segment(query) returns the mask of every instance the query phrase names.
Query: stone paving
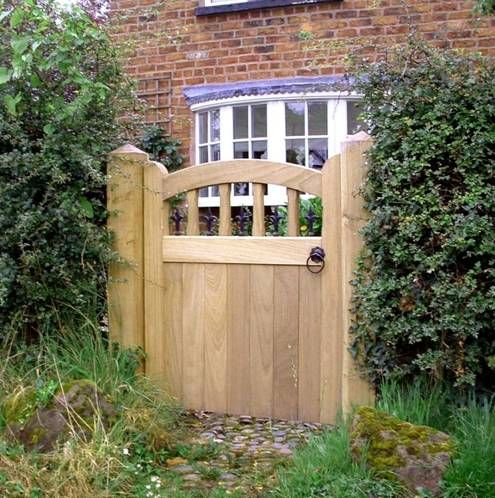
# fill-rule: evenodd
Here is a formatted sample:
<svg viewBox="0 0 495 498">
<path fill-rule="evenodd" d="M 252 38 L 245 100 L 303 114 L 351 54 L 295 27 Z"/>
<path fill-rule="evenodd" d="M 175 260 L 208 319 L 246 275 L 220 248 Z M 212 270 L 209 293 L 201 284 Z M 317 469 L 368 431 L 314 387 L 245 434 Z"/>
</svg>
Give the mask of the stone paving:
<svg viewBox="0 0 495 498">
<path fill-rule="evenodd" d="M 237 417 L 206 412 L 192 412 L 191 417 L 192 446 L 197 452 L 204 448 L 203 454 L 197 459 L 178 457 L 167 461 L 168 469 L 182 478 L 182 488 L 188 489 L 206 490 L 216 488 L 222 488 L 233 493 L 237 492 L 242 496 L 259 496 L 266 485 L 273 479 L 276 467 L 291 457 L 295 448 L 306 442 L 311 434 L 320 434 L 323 427 L 319 424 L 284 421 L 244 416 Z"/>
</svg>

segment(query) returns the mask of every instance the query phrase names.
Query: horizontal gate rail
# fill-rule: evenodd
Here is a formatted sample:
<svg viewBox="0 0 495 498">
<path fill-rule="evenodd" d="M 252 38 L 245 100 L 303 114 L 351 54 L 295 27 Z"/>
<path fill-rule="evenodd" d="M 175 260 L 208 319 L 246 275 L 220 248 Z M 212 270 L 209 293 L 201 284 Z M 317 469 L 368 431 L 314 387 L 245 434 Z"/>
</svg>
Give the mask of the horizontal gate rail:
<svg viewBox="0 0 495 498">
<path fill-rule="evenodd" d="M 254 264 L 269 265 L 305 265 L 311 249 L 316 246 L 321 246 L 321 237 L 234 237 L 166 236 L 163 239 L 163 262 L 192 263 Z"/>
</svg>

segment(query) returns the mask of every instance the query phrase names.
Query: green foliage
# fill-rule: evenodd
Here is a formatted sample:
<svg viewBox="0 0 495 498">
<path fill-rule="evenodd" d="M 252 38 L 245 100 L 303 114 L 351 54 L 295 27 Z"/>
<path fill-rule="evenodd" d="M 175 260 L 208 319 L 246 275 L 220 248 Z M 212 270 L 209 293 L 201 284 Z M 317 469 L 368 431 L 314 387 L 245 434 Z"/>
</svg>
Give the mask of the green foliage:
<svg viewBox="0 0 495 498">
<path fill-rule="evenodd" d="M 147 152 L 152 160 L 160 162 L 166 167 L 169 173 L 180 169 L 184 162 L 184 156 L 180 153 L 179 148 L 181 146 L 181 142 L 166 135 L 163 129 L 155 125 L 146 127 L 141 137 L 139 146 L 143 151 Z"/>
<path fill-rule="evenodd" d="M 321 236 L 322 220 L 322 203 L 320 197 L 311 197 L 306 199 L 300 199 L 299 206 L 299 220 L 301 236 Z M 288 208 L 285 206 L 280 206 L 276 208 L 280 217 L 278 235 L 287 235 L 288 225 Z M 309 229 L 307 217 L 311 210 L 314 217 L 313 228 L 311 232 Z M 269 215 L 268 218 L 268 233 L 274 234 L 276 233 L 274 225 Z"/>
<path fill-rule="evenodd" d="M 349 441 L 349 424 L 339 423 L 335 429 L 327 431 L 321 436 L 312 438 L 307 446 L 296 452 L 292 465 L 279 471 L 277 476 L 278 481 L 276 486 L 269 496 L 284 498 L 317 497 L 348 498 L 367 498 L 373 496 L 384 498 L 397 498 L 407 495 L 399 484 L 381 479 L 372 471 L 366 468 L 366 464 L 364 460 L 358 463 L 352 459 Z"/>
<path fill-rule="evenodd" d="M 491 14 L 495 13 L 495 0 L 477 0 L 476 5 L 477 10 L 483 14 Z"/>
<path fill-rule="evenodd" d="M 109 238 L 105 228 L 105 155 L 120 143 L 125 124 L 117 120 L 127 107 L 130 86 L 117 62 L 118 58 L 105 32 L 80 10 L 59 11 L 55 0 L 37 1 L 14 1 L 0 0 L 0 233 L 0 337 L 10 324 L 16 328 L 34 332 L 61 325 L 73 310 L 99 299 L 105 282 L 105 264 L 112 256 L 108 246 Z"/>
<path fill-rule="evenodd" d="M 357 88 L 363 95 L 363 117 L 375 142 L 369 154 L 369 167 L 363 193 L 371 218 L 363 231 L 366 248 L 358 262 L 354 293 L 353 353 L 360 361 L 369 377 L 376 382 L 383 378 L 413 376 L 423 371 L 460 386 L 475 385 L 493 390 L 495 377 L 488 361 L 495 353 L 495 110 L 495 65 L 487 59 L 434 49 L 412 40 L 386 60 L 372 65 L 365 64 L 358 67 Z"/>
</svg>

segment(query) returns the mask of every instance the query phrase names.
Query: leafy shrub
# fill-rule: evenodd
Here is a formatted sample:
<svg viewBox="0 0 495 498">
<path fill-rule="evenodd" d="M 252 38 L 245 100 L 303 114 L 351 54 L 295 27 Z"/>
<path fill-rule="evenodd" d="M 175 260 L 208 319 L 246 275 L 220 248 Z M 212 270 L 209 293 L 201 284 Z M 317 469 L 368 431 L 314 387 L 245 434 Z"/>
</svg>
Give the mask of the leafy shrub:
<svg viewBox="0 0 495 498">
<path fill-rule="evenodd" d="M 495 65 L 486 59 L 433 49 L 419 42 L 411 41 L 408 45 L 396 51 L 394 56 L 374 65 L 363 65 L 359 68 L 357 87 L 363 95 L 363 117 L 375 142 L 369 154 L 369 169 L 363 193 L 371 218 L 363 231 L 366 248 L 359 260 L 355 283 L 354 309 L 356 317 L 353 327 L 354 340 L 352 348 L 373 381 L 392 376 L 406 377 L 423 371 L 460 385 L 478 385 L 493 389 L 494 372 L 489 368 L 489 360 L 495 353 L 495 145 Z"/>
<path fill-rule="evenodd" d="M 9 324 L 33 333 L 63 323 L 66 312 L 85 306 L 102 292 L 105 279 L 105 264 L 111 256 L 105 224 L 105 155 L 118 144 L 124 130 L 124 123 L 116 119 L 126 108 L 130 87 L 117 62 L 117 55 L 104 31 L 83 10 L 59 11 L 54 0 L 39 2 L 34 0 L 12 1 L 0 0 L 0 233 L 0 336 Z"/>
<path fill-rule="evenodd" d="M 161 127 L 154 125 L 150 125 L 145 128 L 141 137 L 139 146 L 143 151 L 147 152 L 152 160 L 161 162 L 167 169 L 169 173 L 180 169 L 184 162 L 184 156 L 180 153 L 179 148 L 182 142 L 165 134 L 165 132 Z"/>
</svg>

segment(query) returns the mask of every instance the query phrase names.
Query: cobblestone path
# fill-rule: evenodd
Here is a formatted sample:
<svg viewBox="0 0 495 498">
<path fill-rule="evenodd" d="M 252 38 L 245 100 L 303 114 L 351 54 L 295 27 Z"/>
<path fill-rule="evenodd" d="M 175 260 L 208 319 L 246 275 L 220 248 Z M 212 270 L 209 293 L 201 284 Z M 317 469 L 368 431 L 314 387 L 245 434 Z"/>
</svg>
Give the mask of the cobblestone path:
<svg viewBox="0 0 495 498">
<path fill-rule="evenodd" d="M 182 489 L 201 492 L 198 496 L 208 494 L 208 490 L 225 491 L 222 495 L 241 496 L 262 496 L 264 490 L 273 479 L 276 467 L 285 463 L 292 455 L 294 449 L 307 441 L 310 435 L 321 433 L 322 425 L 268 419 L 245 416 L 236 417 L 205 412 L 193 412 L 190 419 L 192 437 L 189 452 L 183 456 L 167 460 L 167 468 L 176 475 Z"/>
</svg>

